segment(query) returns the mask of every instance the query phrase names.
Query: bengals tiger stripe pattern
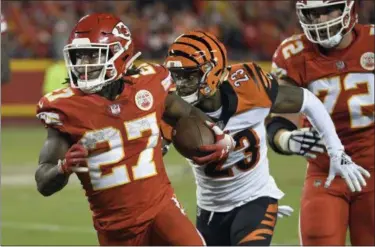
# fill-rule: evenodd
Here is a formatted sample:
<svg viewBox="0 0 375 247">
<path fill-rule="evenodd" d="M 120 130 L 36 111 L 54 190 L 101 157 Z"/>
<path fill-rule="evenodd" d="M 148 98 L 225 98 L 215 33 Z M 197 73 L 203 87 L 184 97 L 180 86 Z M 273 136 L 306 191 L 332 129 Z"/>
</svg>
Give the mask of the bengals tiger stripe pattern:
<svg viewBox="0 0 375 247">
<path fill-rule="evenodd" d="M 191 31 L 179 36 L 170 47 L 168 53 L 165 63 L 168 68 L 199 68 L 204 70 L 203 65 L 208 63 L 212 63 L 213 67 L 211 71 L 207 75 L 206 82 L 211 89 L 210 93 L 211 95 L 215 92 L 217 87 L 219 84 L 227 66 L 228 59 L 227 58 L 227 52 L 225 46 L 215 37 L 207 32 L 199 31 Z M 207 93 L 201 92 L 205 95 Z"/>
</svg>

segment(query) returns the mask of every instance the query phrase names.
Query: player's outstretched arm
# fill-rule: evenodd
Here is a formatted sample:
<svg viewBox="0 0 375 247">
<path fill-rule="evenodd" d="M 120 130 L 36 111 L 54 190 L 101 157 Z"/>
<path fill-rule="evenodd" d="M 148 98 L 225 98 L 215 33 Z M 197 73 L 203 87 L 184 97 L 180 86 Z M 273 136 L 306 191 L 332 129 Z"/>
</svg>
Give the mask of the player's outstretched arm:
<svg viewBox="0 0 375 247">
<path fill-rule="evenodd" d="M 300 112 L 305 114 L 325 142 L 328 153 L 335 153 L 344 148 L 335 130 L 335 127 L 329 114 L 319 99 L 309 91 L 303 88 L 294 86 L 280 85 L 276 100 L 271 110 L 274 113 L 296 113 Z M 287 149 L 281 142 L 275 142 L 276 146 L 281 149 Z"/>
<path fill-rule="evenodd" d="M 277 113 L 296 113 L 300 112 L 306 115 L 309 120 L 314 127 L 318 132 L 324 141 L 329 154 L 337 153 L 339 151 L 345 150 L 335 130 L 335 127 L 331 118 L 324 106 L 318 98 L 313 94 L 309 91 L 303 88 L 299 87 L 292 86 L 280 85 L 276 100 L 271 110 L 272 112 Z"/>
<path fill-rule="evenodd" d="M 52 128 L 48 128 L 48 133 L 47 138 L 40 153 L 39 158 L 39 165 L 35 173 L 35 179 L 37 184 L 37 188 L 40 193 L 45 196 L 48 196 L 62 189 L 67 183 L 69 178 L 68 174 L 61 173 L 59 170 L 59 160 L 63 160 L 66 154 L 69 149 L 70 145 L 67 139 L 63 134 L 56 130 Z"/>
<path fill-rule="evenodd" d="M 324 142 L 331 160 L 330 161 L 330 167 L 329 176 L 327 180 L 326 187 L 329 186 L 335 176 L 339 175 L 344 178 L 351 191 L 361 191 L 362 187 L 367 185 L 366 184 L 364 177 L 370 178 L 370 174 L 364 169 L 353 162 L 348 155 L 345 154 L 343 146 L 335 130 L 334 124 L 329 114 L 323 104 L 314 94 L 303 88 L 291 86 L 280 86 L 276 100 L 272 108 L 272 112 L 279 113 L 293 113 L 300 112 L 306 115 L 310 122 L 319 133 Z"/>
<path fill-rule="evenodd" d="M 278 91 L 275 103 L 273 105 L 271 111 L 274 113 L 296 113 L 300 112 L 301 109 L 303 104 L 304 98 L 304 89 L 299 87 L 283 85 L 279 85 Z"/>
<path fill-rule="evenodd" d="M 210 118 L 203 112 L 202 111 L 186 102 L 181 98 L 177 95 L 173 93 L 169 93 L 166 99 L 165 106 L 165 110 L 163 118 L 163 120 L 169 124 L 174 127 L 177 123 L 180 118 L 185 117 L 194 116 L 200 119 L 204 122 L 206 121 L 210 121 Z"/>
</svg>

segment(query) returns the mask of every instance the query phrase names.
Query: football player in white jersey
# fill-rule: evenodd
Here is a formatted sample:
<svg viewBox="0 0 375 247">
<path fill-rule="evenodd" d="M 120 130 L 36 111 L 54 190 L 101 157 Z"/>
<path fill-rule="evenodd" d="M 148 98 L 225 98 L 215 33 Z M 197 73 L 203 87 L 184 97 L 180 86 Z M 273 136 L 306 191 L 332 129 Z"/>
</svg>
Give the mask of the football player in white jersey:
<svg viewBox="0 0 375 247">
<path fill-rule="evenodd" d="M 351 160 L 343 151 L 342 145 L 337 135 L 332 121 L 322 103 L 309 91 L 298 87 L 280 86 L 273 76 L 262 71 L 259 66 L 251 62 L 227 66 L 226 48 L 218 39 L 209 33 L 198 31 L 191 31 L 178 37 L 170 47 L 165 63 L 177 85 L 177 94 L 206 113 L 216 122 L 216 126 L 212 127 L 219 139 L 225 130 L 235 141 L 233 146 L 229 146 L 224 153 L 215 152 L 217 147 L 213 145 L 202 146 L 199 150 L 213 153 L 203 157 L 192 157 L 191 161 L 197 184 L 197 227 L 204 237 L 208 245 L 270 245 L 277 217 L 278 201 L 285 195 L 277 186 L 269 171 L 267 154 L 266 131 L 264 121 L 270 112 L 283 113 L 294 113 L 301 112 L 307 115 L 324 140 L 331 159 L 331 167 L 336 169 L 336 175 L 345 175 L 340 166 L 342 159 Z M 363 170 L 351 161 L 349 168 L 357 175 L 348 182 L 362 183 L 364 179 L 362 174 Z M 210 162 L 217 159 L 220 154 L 219 162 Z"/>
</svg>

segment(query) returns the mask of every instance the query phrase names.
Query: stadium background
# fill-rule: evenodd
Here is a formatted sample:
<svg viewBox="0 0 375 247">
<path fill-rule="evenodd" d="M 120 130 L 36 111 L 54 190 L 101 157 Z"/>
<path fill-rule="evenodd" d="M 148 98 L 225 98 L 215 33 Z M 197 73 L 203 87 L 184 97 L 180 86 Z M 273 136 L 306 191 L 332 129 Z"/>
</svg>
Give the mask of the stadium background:
<svg viewBox="0 0 375 247">
<path fill-rule="evenodd" d="M 227 46 L 229 58 L 234 62 L 253 60 L 258 61 L 264 69 L 269 70 L 271 57 L 278 44 L 285 38 L 299 31 L 292 1 L 235 1 L 163 0 L 159 1 L 144 0 L 134 1 L 2 1 L 1 11 L 7 20 L 10 45 L 12 80 L 1 88 L 2 105 L 1 156 L 1 245 L 93 245 L 97 244 L 86 199 L 77 179 L 73 178 L 64 190 L 49 198 L 44 198 L 37 192 L 33 175 L 45 134 L 43 127 L 35 119 L 35 106 L 44 91 L 51 90 L 43 84 L 49 73 L 55 75 L 65 74 L 62 62 L 62 49 L 71 28 L 80 17 L 91 12 L 104 11 L 111 12 L 121 17 L 131 30 L 137 49 L 143 52 L 142 60 L 161 62 L 168 46 L 177 36 L 187 30 L 198 28 L 210 31 L 219 37 Z M 299 203 L 305 171 L 305 163 L 302 158 L 279 156 L 270 151 L 271 172 L 286 195 L 280 204 L 290 204 L 295 210 L 293 216 L 279 220 L 275 233 L 273 244 L 298 244 L 298 217 Z M 165 159 L 166 166 L 172 182 L 179 198 L 191 219 L 195 221 L 195 186 L 190 166 L 172 149 Z M 360 22 L 374 23 L 374 1 L 361 1 L 359 14 Z M 65 79 L 51 77 L 57 87 Z"/>
</svg>

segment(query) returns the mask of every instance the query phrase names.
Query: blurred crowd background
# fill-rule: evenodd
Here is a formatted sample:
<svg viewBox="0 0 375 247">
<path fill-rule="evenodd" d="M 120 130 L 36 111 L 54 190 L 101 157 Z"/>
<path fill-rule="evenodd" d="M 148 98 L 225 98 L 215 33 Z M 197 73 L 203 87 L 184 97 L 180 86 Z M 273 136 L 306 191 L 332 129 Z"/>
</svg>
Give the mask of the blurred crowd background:
<svg viewBox="0 0 375 247">
<path fill-rule="evenodd" d="M 292 34 L 300 31 L 294 5 L 295 1 L 213 1 L 191 0 L 157 0 L 123 1 L 24 1 L 2 1 L 2 12 L 8 22 L 11 58 L 47 58 L 62 59 L 62 49 L 73 26 L 82 16 L 94 12 L 110 12 L 118 15 L 131 30 L 137 49 L 142 51 L 144 58 L 158 59 L 165 56 L 168 45 L 178 36 L 187 30 L 199 28 L 212 32 L 220 38 L 227 46 L 230 59 L 237 60 L 245 59 L 262 60 L 269 60 L 280 42 Z M 361 0 L 360 5 L 359 15 L 361 23 L 375 23 L 374 0 Z"/>
</svg>

